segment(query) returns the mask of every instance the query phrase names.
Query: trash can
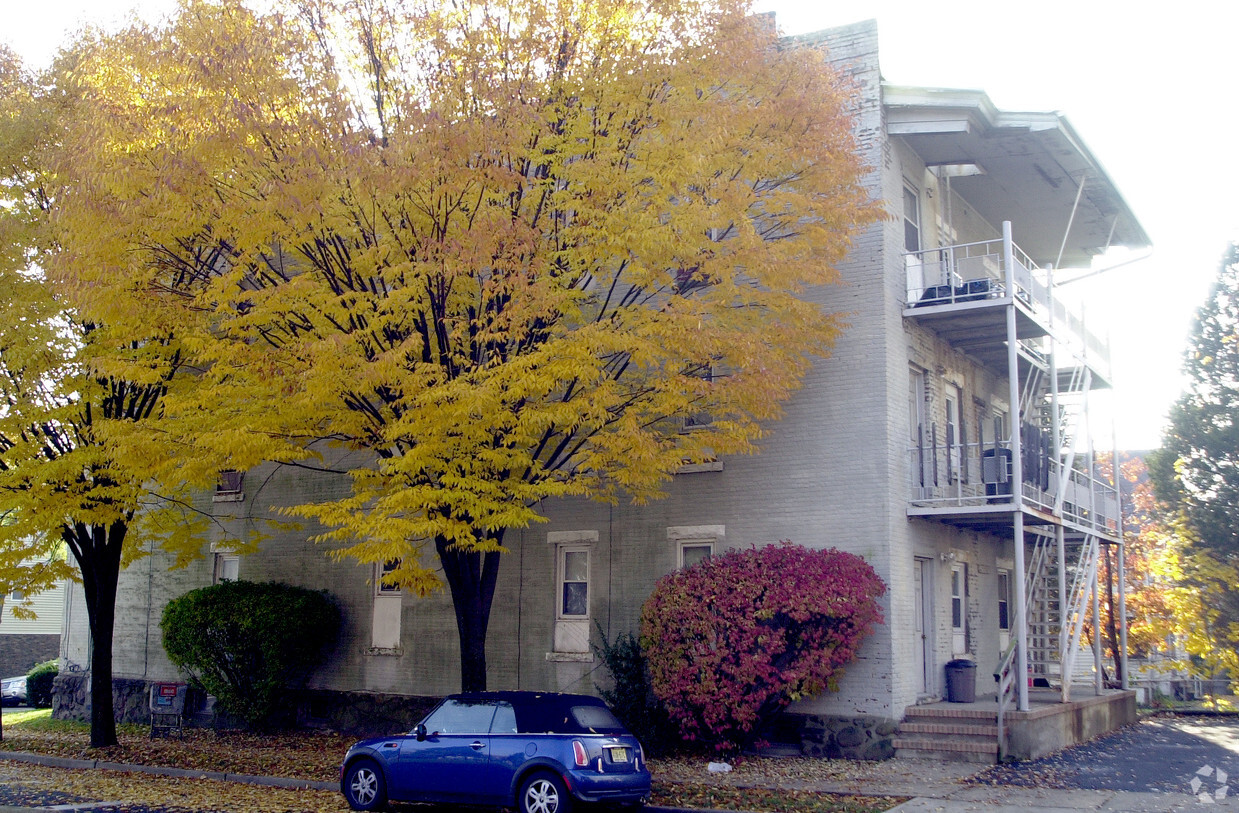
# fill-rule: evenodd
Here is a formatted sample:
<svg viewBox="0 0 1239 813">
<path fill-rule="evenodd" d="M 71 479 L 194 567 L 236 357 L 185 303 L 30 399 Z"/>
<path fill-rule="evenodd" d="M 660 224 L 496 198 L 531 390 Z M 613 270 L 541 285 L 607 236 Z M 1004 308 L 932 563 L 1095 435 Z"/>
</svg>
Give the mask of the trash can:
<svg viewBox="0 0 1239 813">
<path fill-rule="evenodd" d="M 975 701 L 976 666 L 974 661 L 967 659 L 955 659 L 947 663 L 945 667 L 947 688 L 947 698 L 948 702 L 970 703 Z"/>
</svg>

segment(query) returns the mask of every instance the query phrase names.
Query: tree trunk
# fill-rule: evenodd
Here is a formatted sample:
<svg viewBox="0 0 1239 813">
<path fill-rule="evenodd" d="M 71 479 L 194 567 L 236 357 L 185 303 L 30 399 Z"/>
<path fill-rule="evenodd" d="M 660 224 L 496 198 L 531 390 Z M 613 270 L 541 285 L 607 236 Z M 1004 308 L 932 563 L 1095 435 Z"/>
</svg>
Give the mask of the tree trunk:
<svg viewBox="0 0 1239 813">
<path fill-rule="evenodd" d="M 1116 624 L 1116 617 L 1118 609 L 1116 605 L 1114 591 L 1114 575 L 1112 569 L 1111 551 L 1108 545 L 1104 548 L 1105 552 L 1106 578 L 1108 614 L 1108 634 L 1111 652 L 1115 663 L 1115 676 L 1120 686 L 1124 678 L 1122 670 L 1122 660 L 1119 649 L 1120 642 Z"/>
<path fill-rule="evenodd" d="M 113 650 L 115 606 L 122 547 L 129 526 L 123 521 L 117 521 L 108 526 L 87 526 L 80 524 L 65 529 L 65 537 L 79 567 L 83 582 L 91 640 L 90 695 L 91 715 L 90 747 L 101 748 L 118 744 L 112 690 Z"/>
<path fill-rule="evenodd" d="M 483 553 L 454 549 L 449 541 L 441 537 L 436 539 L 436 547 L 452 597 L 459 637 L 461 665 L 461 691 L 484 691 L 487 686 L 487 674 L 485 644 L 490 611 L 495 589 L 501 554 L 497 552 Z M 501 544 L 503 531 L 492 532 L 490 539 Z"/>
</svg>

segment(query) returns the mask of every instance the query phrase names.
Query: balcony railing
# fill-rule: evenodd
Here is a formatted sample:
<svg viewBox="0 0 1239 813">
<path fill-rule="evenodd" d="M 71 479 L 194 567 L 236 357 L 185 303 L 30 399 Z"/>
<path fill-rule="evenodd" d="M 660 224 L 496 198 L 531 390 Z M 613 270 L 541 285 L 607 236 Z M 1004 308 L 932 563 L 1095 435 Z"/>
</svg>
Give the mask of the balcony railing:
<svg viewBox="0 0 1239 813">
<path fill-rule="evenodd" d="M 907 304 L 909 308 L 1007 299 L 1010 293 L 1023 307 L 1046 325 L 1051 325 L 1057 339 L 1068 344 L 1067 350 L 1082 362 L 1104 372 L 1109 358 L 1108 344 L 1089 331 L 1082 316 L 1071 309 L 1053 291 L 1050 270 L 1040 268 L 1020 247 L 1000 239 L 928 249 L 904 254 L 907 277 Z"/>
<path fill-rule="evenodd" d="M 1013 454 L 1011 441 L 973 442 L 955 438 L 934 424 L 920 431 L 909 448 L 909 473 L 911 505 L 928 508 L 993 507 L 995 511 L 1010 510 L 1013 496 Z M 1020 492 L 1024 503 L 1045 513 L 1055 514 L 1081 527 L 1112 534 L 1117 531 L 1118 503 L 1115 489 L 1108 481 L 1075 467 L 1068 469 L 1050 453 L 1049 445 L 1037 437 L 1036 430 L 1032 430 L 1021 440 L 1023 479 Z M 1061 507 L 1057 507 L 1060 488 L 1062 492 Z"/>
</svg>

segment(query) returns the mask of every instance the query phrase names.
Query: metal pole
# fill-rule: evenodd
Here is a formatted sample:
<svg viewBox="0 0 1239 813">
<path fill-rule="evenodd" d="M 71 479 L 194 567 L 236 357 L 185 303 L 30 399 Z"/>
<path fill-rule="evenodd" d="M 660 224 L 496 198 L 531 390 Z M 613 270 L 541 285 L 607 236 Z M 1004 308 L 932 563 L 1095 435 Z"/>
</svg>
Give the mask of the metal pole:
<svg viewBox="0 0 1239 813">
<path fill-rule="evenodd" d="M 1017 660 L 1018 710 L 1028 711 L 1028 631 L 1026 599 L 1026 572 L 1024 538 L 1024 519 L 1022 513 L 1022 491 L 1023 485 L 1021 427 L 1017 346 L 1018 338 L 1015 307 L 1015 261 L 1011 222 L 1003 221 L 1003 246 L 1007 288 L 1006 317 L 1009 393 L 1012 425 L 1008 428 L 1010 435 L 1012 470 L 1011 486 L 1013 507 L 1014 579 L 1019 588 L 1016 592 Z"/>
<path fill-rule="evenodd" d="M 1051 392 L 1052 453 L 1060 484 L 1054 488 L 1058 495 L 1063 493 L 1061 481 L 1071 475 L 1065 467 L 1062 447 L 1063 433 L 1060 404 L 1055 316 L 1057 308 L 1053 298 L 1053 266 L 1048 271 L 1047 286 L 1050 302 L 1049 313 L 1050 331 L 1049 335 L 1050 349 L 1049 357 Z M 1058 614 L 1059 622 L 1058 651 L 1059 671 L 1061 680 L 1060 695 L 1063 702 L 1070 700 L 1070 682 L 1067 670 L 1068 625 L 1070 597 L 1067 592 L 1066 575 L 1065 531 L 1060 514 L 1055 532 L 1058 591 Z M 1061 509 L 1061 501 L 1056 498 L 1054 503 L 1056 512 Z"/>
<path fill-rule="evenodd" d="M 1061 681 L 1060 694 L 1062 702 L 1070 701 L 1070 676 L 1067 669 L 1068 659 L 1067 655 L 1070 638 L 1068 634 L 1070 597 L 1067 590 L 1066 573 L 1065 530 L 1064 525 L 1060 524 L 1055 528 L 1059 599 L 1059 669 Z"/>
<path fill-rule="evenodd" d="M 1092 601 L 1092 620 L 1094 632 L 1093 639 L 1095 675 L 1095 693 L 1099 696 L 1103 693 L 1104 685 L 1102 673 L 1102 632 L 1100 610 L 1099 575 L 1099 563 L 1100 541 L 1096 534 L 1092 538 L 1092 570 L 1091 588 L 1093 592 Z"/>
<path fill-rule="evenodd" d="M 1098 533 L 1104 529 L 1098 519 L 1097 510 L 1097 488 L 1095 444 L 1092 432 L 1092 425 L 1090 409 L 1091 401 L 1091 388 L 1086 388 L 1084 395 L 1084 421 L 1088 442 L 1087 458 L 1089 513 L 1089 523 L 1092 529 L 1091 562 L 1092 615 L 1095 676 L 1095 693 L 1100 696 L 1103 692 L 1104 686 L 1102 669 L 1103 635 L 1100 613 L 1100 598 L 1099 583 L 1100 567 L 1099 556 L 1101 547 Z M 1087 332 L 1082 320 L 1081 329 L 1086 337 Z"/>
<path fill-rule="evenodd" d="M 1114 453 L 1112 470 L 1116 493 L 1117 513 L 1117 534 L 1119 542 L 1117 548 L 1117 563 L 1119 590 L 1118 605 L 1120 640 L 1117 656 L 1120 678 L 1120 688 L 1125 691 L 1129 689 L 1129 681 L 1127 655 L 1128 654 L 1126 599 L 1125 555 L 1125 536 L 1121 469 L 1116 427 L 1112 425 Z"/>
</svg>

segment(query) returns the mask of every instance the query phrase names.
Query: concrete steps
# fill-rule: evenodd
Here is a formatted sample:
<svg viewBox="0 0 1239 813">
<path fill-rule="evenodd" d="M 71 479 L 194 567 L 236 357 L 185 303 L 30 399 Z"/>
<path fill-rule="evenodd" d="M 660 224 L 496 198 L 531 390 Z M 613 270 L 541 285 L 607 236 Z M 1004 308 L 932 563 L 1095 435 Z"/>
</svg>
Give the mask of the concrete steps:
<svg viewBox="0 0 1239 813">
<path fill-rule="evenodd" d="M 998 740 L 997 711 L 969 706 L 954 708 L 941 704 L 909 707 L 893 741 L 897 758 L 917 758 L 992 764 L 998 761 Z"/>
</svg>

